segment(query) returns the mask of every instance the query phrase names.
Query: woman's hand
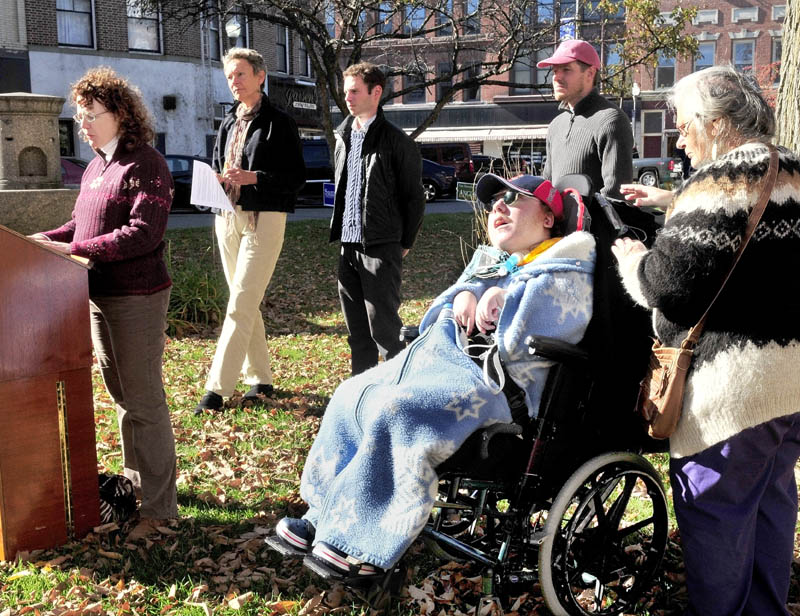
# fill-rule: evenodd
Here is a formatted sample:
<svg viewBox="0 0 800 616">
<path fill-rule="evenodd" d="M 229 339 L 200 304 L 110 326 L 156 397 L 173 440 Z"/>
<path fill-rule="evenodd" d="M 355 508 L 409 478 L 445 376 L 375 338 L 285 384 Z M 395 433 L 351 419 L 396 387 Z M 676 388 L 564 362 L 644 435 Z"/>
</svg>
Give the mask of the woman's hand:
<svg viewBox="0 0 800 616">
<path fill-rule="evenodd" d="M 46 238 L 42 240 L 38 239 L 37 240 L 41 245 L 49 248 L 56 251 L 67 255 L 71 254 L 70 247 L 70 243 L 52 241 Z"/>
<path fill-rule="evenodd" d="M 650 187 L 638 184 L 621 184 L 620 191 L 626 201 L 633 201 L 634 206 L 641 207 L 668 207 L 673 196 L 673 192 L 655 187 Z"/>
<path fill-rule="evenodd" d="M 253 171 L 249 171 L 238 168 L 228 168 L 224 173 L 222 177 L 225 182 L 231 185 L 251 185 L 257 183 L 257 174 Z"/>
<path fill-rule="evenodd" d="M 38 242 L 49 241 L 48 237 L 45 234 L 41 233 L 37 233 L 29 235 L 28 234 L 27 238 Z"/>
<path fill-rule="evenodd" d="M 495 329 L 505 298 L 505 290 L 498 287 L 490 287 L 483 295 L 477 305 L 476 312 L 476 323 L 479 329 L 483 333 Z"/>
<path fill-rule="evenodd" d="M 456 295 L 453 301 L 453 310 L 455 319 L 458 324 L 465 329 L 466 333 L 469 335 L 473 332 L 475 325 L 475 315 L 477 303 L 477 299 L 473 293 L 469 291 L 462 291 Z"/>
<path fill-rule="evenodd" d="M 648 250 L 641 241 L 625 237 L 616 240 L 612 245 L 611 250 L 618 262 L 620 263 L 628 257 L 640 254 L 645 252 Z"/>
</svg>

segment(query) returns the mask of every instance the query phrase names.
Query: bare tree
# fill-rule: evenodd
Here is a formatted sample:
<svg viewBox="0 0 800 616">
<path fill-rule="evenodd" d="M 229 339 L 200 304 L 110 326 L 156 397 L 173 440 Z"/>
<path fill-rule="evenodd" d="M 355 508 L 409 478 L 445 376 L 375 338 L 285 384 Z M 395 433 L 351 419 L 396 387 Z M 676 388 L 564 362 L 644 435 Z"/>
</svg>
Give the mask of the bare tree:
<svg viewBox="0 0 800 616">
<path fill-rule="evenodd" d="M 800 112 L 798 112 L 797 93 L 800 88 L 800 6 L 795 2 L 789 2 L 786 6 L 786 15 L 784 20 L 780 74 L 780 83 L 778 92 L 776 116 L 778 133 L 777 138 L 778 143 L 796 152 L 800 152 Z"/>
<path fill-rule="evenodd" d="M 551 89 L 546 78 L 538 79 L 534 67 L 537 51 L 550 47 L 568 29 L 588 40 L 617 41 L 619 61 L 608 74 L 609 88 L 616 87 L 619 92 L 630 90 L 623 77 L 638 62 L 656 63 L 659 53 L 669 55 L 695 53 L 696 41 L 682 32 L 693 13 L 678 7 L 673 13 L 674 23 L 665 23 L 659 16 L 657 0 L 557 0 L 552 3 L 521 0 L 161 0 L 132 0 L 135 4 L 151 9 L 158 5 L 164 17 L 191 22 L 219 16 L 225 19 L 229 14 L 245 13 L 250 21 L 263 21 L 288 27 L 302 40 L 316 76 L 316 92 L 321 124 L 330 144 L 333 140 L 332 105 L 346 116 L 342 69 L 364 59 L 383 66 L 389 80 L 402 82 L 401 88 L 387 88 L 385 100 L 432 88 L 436 89 L 436 100 L 411 135 L 415 137 L 436 121 L 442 109 L 460 93 L 488 84 L 546 92 Z M 507 79 L 513 67 L 529 67 L 528 78 L 518 82 Z M 635 31 L 626 31 L 626 20 L 636 24 Z M 582 17 L 582 22 L 574 21 L 576 9 Z"/>
</svg>

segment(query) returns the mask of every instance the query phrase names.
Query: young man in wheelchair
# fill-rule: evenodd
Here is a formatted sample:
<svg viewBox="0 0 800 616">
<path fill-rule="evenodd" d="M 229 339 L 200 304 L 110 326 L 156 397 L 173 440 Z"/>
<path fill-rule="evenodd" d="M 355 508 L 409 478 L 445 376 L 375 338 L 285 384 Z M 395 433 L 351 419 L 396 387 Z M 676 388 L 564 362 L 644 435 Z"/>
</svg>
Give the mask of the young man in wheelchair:
<svg viewBox="0 0 800 616">
<path fill-rule="evenodd" d="M 437 466 L 454 453 L 473 432 L 496 423 L 512 423 L 512 412 L 503 390 L 507 378 L 524 392 L 531 417 L 536 415 L 550 363 L 530 358 L 525 338 L 536 333 L 576 344 L 582 338 L 591 317 L 595 243 L 593 236 L 582 231 L 564 235 L 558 230 L 564 218 L 564 199 L 548 180 L 523 175 L 509 181 L 489 173 L 478 182 L 477 195 L 488 211 L 487 231 L 492 246 L 480 246 L 458 281 L 436 299 L 420 325 L 421 335 L 398 356 L 342 383 L 333 395 L 302 472 L 301 495 L 310 508 L 302 519 L 283 518 L 269 541 L 282 543 L 284 553 L 309 553 L 316 563 L 341 576 L 376 575 L 395 565 L 425 526 L 437 495 Z M 492 333 L 487 346 L 476 354 L 467 336 L 475 330 Z"/>
</svg>

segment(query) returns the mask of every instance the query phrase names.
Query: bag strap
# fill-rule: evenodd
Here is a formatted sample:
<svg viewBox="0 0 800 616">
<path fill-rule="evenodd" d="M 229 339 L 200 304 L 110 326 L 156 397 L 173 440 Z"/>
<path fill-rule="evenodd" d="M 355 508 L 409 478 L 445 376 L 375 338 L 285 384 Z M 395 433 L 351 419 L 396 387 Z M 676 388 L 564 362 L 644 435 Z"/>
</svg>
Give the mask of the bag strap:
<svg viewBox="0 0 800 616">
<path fill-rule="evenodd" d="M 718 291 L 696 325 L 690 329 L 688 335 L 681 344 L 681 348 L 692 348 L 696 345 L 704 327 L 706 319 L 715 302 L 724 290 L 725 286 L 739 261 L 765 210 L 766 206 L 775 184 L 778 172 L 778 152 L 774 145 L 766 144 L 769 149 L 770 155 L 769 166 L 758 201 L 752 210 L 742 239 L 734 255 L 734 259 L 729 268 Z"/>
</svg>

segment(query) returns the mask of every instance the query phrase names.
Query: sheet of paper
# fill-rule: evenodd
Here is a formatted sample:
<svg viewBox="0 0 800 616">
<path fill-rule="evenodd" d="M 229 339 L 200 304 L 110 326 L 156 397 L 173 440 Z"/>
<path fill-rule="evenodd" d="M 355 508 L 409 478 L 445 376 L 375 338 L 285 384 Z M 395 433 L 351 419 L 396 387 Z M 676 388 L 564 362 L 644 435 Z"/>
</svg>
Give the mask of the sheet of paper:
<svg viewBox="0 0 800 616">
<path fill-rule="evenodd" d="M 234 211 L 229 199 L 225 193 L 212 168 L 207 164 L 201 161 L 195 160 L 193 163 L 193 172 L 190 199 L 190 203 L 216 209 Z"/>
</svg>

